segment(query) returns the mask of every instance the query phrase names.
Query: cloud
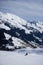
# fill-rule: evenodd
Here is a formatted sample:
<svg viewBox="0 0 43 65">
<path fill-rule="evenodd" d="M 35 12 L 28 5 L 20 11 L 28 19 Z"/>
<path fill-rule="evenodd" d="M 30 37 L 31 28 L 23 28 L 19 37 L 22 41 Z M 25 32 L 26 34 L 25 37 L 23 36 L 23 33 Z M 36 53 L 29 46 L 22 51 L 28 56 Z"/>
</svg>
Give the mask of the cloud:
<svg viewBox="0 0 43 65">
<path fill-rule="evenodd" d="M 43 1 L 43 0 L 7 0 L 7 2 L 3 0 L 3 1 L 0 2 L 0 11 L 6 12 L 10 12 L 15 14 L 27 20 L 30 19 L 43 19 L 43 3 L 42 5 Z"/>
</svg>

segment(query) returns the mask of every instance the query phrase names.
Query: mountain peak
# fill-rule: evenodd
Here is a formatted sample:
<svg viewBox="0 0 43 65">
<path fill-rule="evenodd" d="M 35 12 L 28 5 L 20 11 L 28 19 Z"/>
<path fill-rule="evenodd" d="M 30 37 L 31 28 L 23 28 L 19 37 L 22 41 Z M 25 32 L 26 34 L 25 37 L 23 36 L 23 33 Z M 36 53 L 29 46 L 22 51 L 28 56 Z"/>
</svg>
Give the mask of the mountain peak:
<svg viewBox="0 0 43 65">
<path fill-rule="evenodd" d="M 35 22 L 31 21 L 33 22 L 28 22 L 17 16 L 9 13 L 3 14 L 5 13 L 0 12 L 0 32 L 1 30 L 0 35 L 1 36 L 0 39 L 1 44 L 0 44 L 3 49 L 3 45 L 7 47 L 12 46 L 13 46 L 13 49 L 16 45 L 17 49 L 19 46 L 19 48 L 26 47 L 33 47 L 34 48 L 39 47 L 43 47 L 43 22 L 39 21 Z M 3 41 L 3 42 L 2 43 L 2 41 Z"/>
</svg>

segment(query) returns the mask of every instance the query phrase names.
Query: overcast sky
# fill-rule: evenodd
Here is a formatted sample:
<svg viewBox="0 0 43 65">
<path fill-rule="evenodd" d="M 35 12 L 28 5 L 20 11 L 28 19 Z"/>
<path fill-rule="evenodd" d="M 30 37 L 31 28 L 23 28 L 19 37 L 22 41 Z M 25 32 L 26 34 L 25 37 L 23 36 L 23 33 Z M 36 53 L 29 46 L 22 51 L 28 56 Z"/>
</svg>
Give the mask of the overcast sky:
<svg viewBox="0 0 43 65">
<path fill-rule="evenodd" d="M 43 0 L 0 0 L 0 11 L 5 12 L 3 13 L 8 13 L 6 12 L 16 14 L 18 16 L 19 16 L 24 19 L 29 20 L 35 20 L 40 19 L 38 20 L 43 20 Z"/>
</svg>

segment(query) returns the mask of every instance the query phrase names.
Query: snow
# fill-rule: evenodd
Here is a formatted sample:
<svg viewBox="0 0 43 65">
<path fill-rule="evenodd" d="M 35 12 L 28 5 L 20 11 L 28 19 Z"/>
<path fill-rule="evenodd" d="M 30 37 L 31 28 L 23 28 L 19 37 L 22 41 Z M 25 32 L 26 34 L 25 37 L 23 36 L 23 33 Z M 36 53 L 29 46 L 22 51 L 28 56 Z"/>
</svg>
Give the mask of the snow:
<svg viewBox="0 0 43 65">
<path fill-rule="evenodd" d="M 9 24 L 17 28 L 24 29 L 25 29 L 25 33 L 30 33 L 30 31 L 27 31 L 29 30 L 22 25 L 26 25 L 27 23 L 28 22 L 19 17 L 15 15 L 9 13 L 5 14 L 0 12 L 1 16 L 0 14 L 2 20 L 4 20 L 4 23 L 9 22 L 7 23 L 11 23 Z M 7 21 L 7 19 L 8 19 L 8 20 Z M 12 19 L 13 19 L 13 20 L 12 21 Z"/>
<path fill-rule="evenodd" d="M 0 23 L 0 28 L 2 28 L 6 30 L 10 30 L 10 28 L 8 26 L 4 25 L 4 23 L 2 23 L 1 25 Z"/>
<path fill-rule="evenodd" d="M 11 42 L 15 44 L 13 45 L 18 47 L 19 46 L 21 46 L 21 47 L 26 45 L 24 45 L 25 43 L 25 42 L 18 38 L 14 37 L 12 37 L 12 39 L 13 41 Z M 24 44 L 22 44 L 23 42 Z"/>
<path fill-rule="evenodd" d="M 16 51 L 23 54 L 29 53 L 27 54 L 33 54 L 42 55 L 43 53 L 43 48 L 35 48 L 25 47 L 27 48 L 23 48 L 19 50 Z"/>
<path fill-rule="evenodd" d="M 29 33 L 30 34 L 30 32 L 33 32 L 33 30 L 29 30 L 28 28 L 30 27 L 37 29 L 38 31 L 40 31 L 41 34 L 43 32 L 43 21 L 37 21 L 36 24 L 33 24 L 33 23 L 31 24 L 30 22 L 25 21 L 25 20 L 13 14 L 7 13 L 5 15 L 4 13 L 0 12 L 0 19 L 2 19 L 4 21 L 5 24 L 6 22 L 11 24 L 8 24 L 13 26 L 17 28 L 24 29 L 25 30 L 25 33 Z M 5 28 L 8 29 L 9 28 L 4 26 L 4 24 L 1 27 L 3 26 Z M 27 26 L 25 27 L 25 26 Z M 26 28 L 27 27 L 27 28 Z"/>
<path fill-rule="evenodd" d="M 31 23 L 33 24 L 30 26 L 38 30 L 38 32 L 39 30 L 41 34 L 43 31 L 43 21 L 41 22 L 42 21 L 38 22 L 40 21 L 36 22 L 36 24 Z"/>
<path fill-rule="evenodd" d="M 24 32 L 27 36 L 27 34 L 33 34 L 30 32 L 34 32 L 33 33 L 38 31 L 38 32 L 42 33 L 43 31 L 43 21 L 31 22 L 33 23 L 29 22 L 28 22 L 17 16 L 13 14 L 7 13 L 6 14 L 1 12 L 0 13 L 0 28 L 7 30 L 13 29 L 16 28 L 20 30 L 24 30 Z M 12 36 L 6 33 L 4 33 L 5 36 L 8 41 L 10 37 L 12 40 L 12 44 L 13 42 L 14 46 L 18 46 L 16 47 L 20 46 L 24 46 L 25 48 L 26 44 L 25 46 L 26 42 L 24 42 L 24 41 L 20 39 L 15 37 L 11 37 Z M 28 43 L 29 43 L 37 47 L 38 47 L 38 46 L 35 40 L 30 42 L 29 40 Z M 43 39 L 39 38 L 39 36 L 35 36 L 35 35 L 34 33 L 33 37 L 38 40 L 40 41 L 38 42 L 42 42 L 42 40 Z M 19 38 L 20 34 L 17 30 L 16 34 Z M 8 24 L 8 25 L 7 26 L 7 24 Z M 34 45 L 34 43 L 35 43 L 35 44 Z"/>
<path fill-rule="evenodd" d="M 14 49 L 14 46 L 11 46 L 7 45 L 6 48 L 10 49 Z"/>
<path fill-rule="evenodd" d="M 0 51 L 0 65 L 43 65 L 43 55 L 32 54 L 28 54 L 26 57 L 25 54 L 21 54 L 14 51 L 15 52 L 2 51 Z"/>
<path fill-rule="evenodd" d="M 6 46 L 6 48 L 13 49 L 14 49 L 15 45 L 17 48 L 21 47 L 21 49 L 18 49 L 14 51 L 1 51 L 0 49 L 0 65 L 43 65 L 43 48 L 38 48 L 34 49 L 36 48 L 32 48 L 26 47 L 25 43 L 26 44 L 23 40 L 20 39 L 15 37 L 11 37 L 12 36 L 4 32 L 4 34 L 7 40 L 9 40 L 11 38 L 12 40 L 12 44 L 13 42 L 14 46 L 10 46 L 8 43 Z M 9 13 L 3 14 L 5 13 L 0 12 L 0 28 L 7 30 L 9 30 L 14 27 L 19 28 L 21 31 L 21 29 L 25 31 L 26 34 L 30 34 L 30 32 L 34 32 L 36 30 L 38 30 L 41 34 L 43 31 L 43 21 L 39 21 L 34 24 L 35 23 L 30 24 L 32 23 L 28 22 L 17 16 Z M 42 42 L 42 39 L 34 35 L 32 36 L 36 38 L 34 39 L 40 40 L 38 41 Z M 34 44 L 33 40 L 32 42 L 31 40 L 30 45 L 31 43 L 35 46 L 38 44 L 36 43 Z M 10 26 L 6 26 L 5 23 L 8 23 L 9 25 Z M 19 36 L 21 35 L 17 32 L 15 33 Z M 32 30 L 27 28 L 31 28 L 32 26 L 33 29 Z M 27 48 L 22 48 L 25 47 Z M 27 52 L 27 56 L 26 54 Z M 34 28 L 34 31 L 33 30 Z M 28 42 L 29 42 L 29 41 L 28 40 Z"/>
<path fill-rule="evenodd" d="M 10 37 L 11 39 L 11 35 L 10 35 L 6 33 L 4 33 L 5 36 L 8 41 L 9 39 Z"/>
<path fill-rule="evenodd" d="M 43 40 L 38 37 L 34 35 L 32 36 L 34 37 L 40 41 L 41 43 L 42 41 Z"/>
</svg>

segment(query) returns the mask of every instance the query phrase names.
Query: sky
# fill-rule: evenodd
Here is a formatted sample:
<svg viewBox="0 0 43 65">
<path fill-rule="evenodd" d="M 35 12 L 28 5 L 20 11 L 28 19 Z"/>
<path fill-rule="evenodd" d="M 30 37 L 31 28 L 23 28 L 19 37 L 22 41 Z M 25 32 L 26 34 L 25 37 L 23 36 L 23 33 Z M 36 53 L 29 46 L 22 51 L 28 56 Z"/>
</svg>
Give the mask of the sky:
<svg viewBox="0 0 43 65">
<path fill-rule="evenodd" d="M 6 13 L 11 13 L 16 15 L 26 20 L 43 20 L 43 0 L 0 0 L 0 11 Z"/>
</svg>

